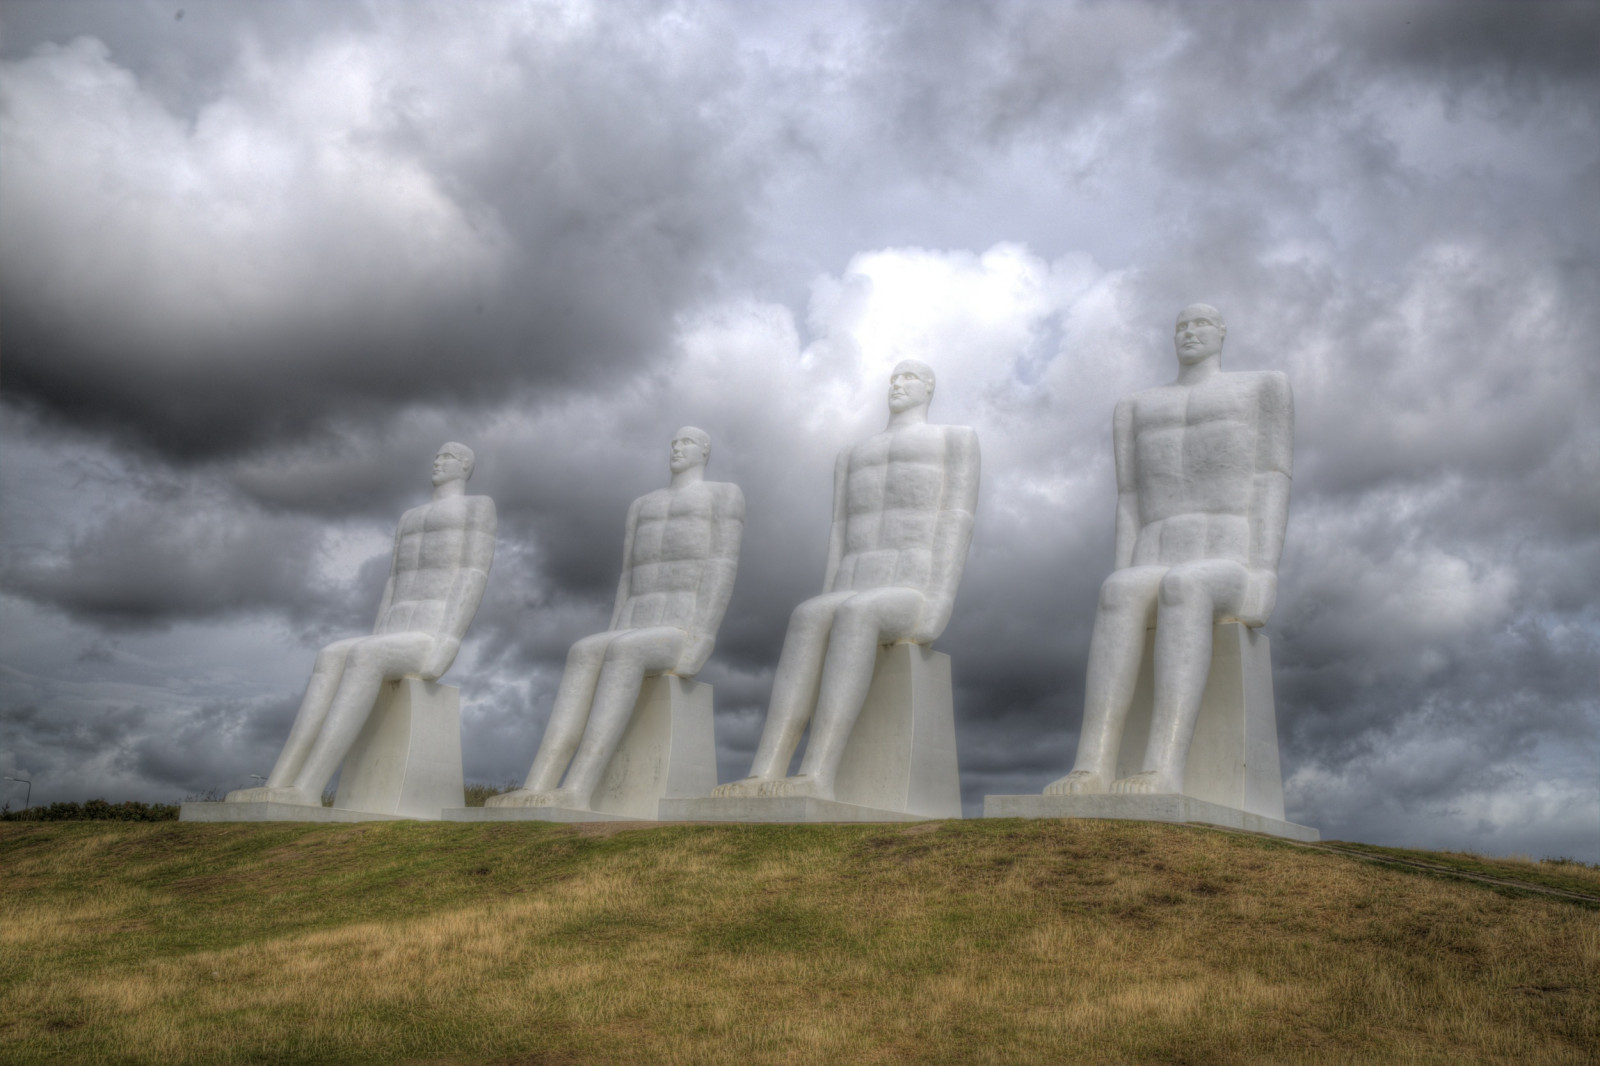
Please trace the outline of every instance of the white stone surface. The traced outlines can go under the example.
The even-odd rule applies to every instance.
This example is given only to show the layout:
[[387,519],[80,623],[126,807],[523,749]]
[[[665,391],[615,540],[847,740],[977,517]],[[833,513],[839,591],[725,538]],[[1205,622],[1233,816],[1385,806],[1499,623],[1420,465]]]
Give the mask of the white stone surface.
[[841,759],[835,786],[835,800],[868,808],[905,812],[931,818],[958,818],[962,817],[949,656],[920,645],[899,644],[879,649],[872,684]]
[[[970,427],[930,425],[927,414],[935,383],[932,369],[909,359],[892,371],[888,399],[890,415],[886,430],[840,453],[835,467],[833,516],[823,594],[799,605],[793,613],[777,668],[766,722],[748,778],[717,787],[715,797],[806,797],[835,800],[841,765],[871,685],[879,645],[903,642],[930,646],[948,624],[971,538],[980,477],[980,455],[976,434]],[[809,725],[809,737],[798,775],[786,776],[790,761]]]
[[926,816],[900,811],[880,809],[806,796],[731,796],[661,801],[659,817],[661,821],[687,821],[775,823],[859,822],[900,822],[929,820]]
[[534,807],[518,806],[514,807],[465,807],[446,809],[441,817],[446,821],[467,822],[486,822],[535,821],[569,823],[606,822],[633,822],[641,820],[632,817],[592,811],[550,806]]
[[[1285,818],[1271,674],[1270,642],[1263,631],[1232,622],[1214,626],[1209,672],[1184,769],[1182,794],[1274,819]],[[1125,778],[1142,770],[1153,713],[1153,656],[1145,654],[1117,756],[1116,777]]]
[[385,683],[407,677],[433,682],[449,670],[484,592],[495,548],[496,511],[489,497],[464,495],[475,460],[470,447],[447,441],[433,461],[431,502],[405,512],[399,522],[389,575],[372,635],[336,641],[318,654],[306,692],[284,748],[265,786],[229,792],[225,802],[290,804],[321,809],[321,794],[366,726]]
[[346,810],[330,807],[309,807],[304,805],[273,802],[226,801],[222,802],[189,802],[181,805],[179,821],[202,822],[244,822],[283,821],[340,823],[374,821],[408,820],[403,815]]
[[[1292,476],[1293,402],[1287,379],[1278,372],[1223,373],[1219,363],[1226,327],[1216,309],[1196,303],[1179,314],[1174,337],[1179,372],[1173,383],[1126,396],[1115,408],[1113,434],[1117,486],[1116,568],[1103,584],[1089,653],[1083,723],[1073,772],[1045,788],[1046,795],[1193,794],[1186,777],[1213,655],[1213,633],[1218,622],[1263,626],[1273,608]],[[1147,650],[1152,661],[1152,708],[1141,759],[1129,757],[1135,691]],[[1260,749],[1265,731],[1252,732],[1252,759],[1257,768],[1276,761],[1275,727],[1271,759]],[[1208,766],[1244,755],[1211,751],[1202,762]]]
[[[734,585],[743,531],[744,499],[737,485],[704,481],[703,472],[712,450],[708,435],[694,427],[683,427],[670,443],[670,485],[633,501],[626,520],[622,571],[609,630],[581,639],[572,646],[546,729],[523,788],[490,798],[488,808],[557,808],[573,811],[641,810],[639,817],[652,818],[664,784],[649,776],[671,766],[688,767],[688,753],[674,749],[675,759],[637,753],[617,762],[628,736],[637,731],[677,744],[676,732],[635,721],[645,679],[663,675],[691,679],[709,658]],[[637,783],[620,779],[635,772],[644,775]],[[705,690],[708,729],[710,689]]]
[[1069,818],[1093,818],[1202,823],[1266,834],[1307,842],[1320,841],[1320,834],[1316,829],[1179,794],[1101,794],[1074,795],[992,795],[985,798],[984,817]]
[[662,820],[753,821],[871,821],[961,817],[961,795],[957,759],[949,656],[919,645],[899,644],[879,649],[871,687],[840,762],[833,798],[703,794],[687,804],[664,800],[659,808]]
[[665,674],[645,679],[628,725],[595,791],[592,809],[555,806],[490,806],[444,811],[444,819],[458,821],[548,820],[566,822],[655,819],[661,799],[704,796],[716,783],[716,758],[713,721],[713,692],[711,686]]
[[419,819],[439,820],[442,810],[464,805],[459,689],[411,678],[385,683],[376,704],[344,762],[334,803],[335,808],[399,815]]

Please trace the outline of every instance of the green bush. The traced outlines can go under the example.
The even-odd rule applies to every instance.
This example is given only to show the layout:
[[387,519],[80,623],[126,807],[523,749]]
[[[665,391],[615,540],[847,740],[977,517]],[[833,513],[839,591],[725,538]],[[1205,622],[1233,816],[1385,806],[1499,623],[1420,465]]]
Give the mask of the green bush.
[[0,809],[0,821],[130,821],[147,822],[177,820],[180,806],[173,804],[151,804],[134,801],[113,804],[102,798],[95,798],[84,803],[70,802],[56,802],[49,805],[17,811],[10,810],[8,806]]

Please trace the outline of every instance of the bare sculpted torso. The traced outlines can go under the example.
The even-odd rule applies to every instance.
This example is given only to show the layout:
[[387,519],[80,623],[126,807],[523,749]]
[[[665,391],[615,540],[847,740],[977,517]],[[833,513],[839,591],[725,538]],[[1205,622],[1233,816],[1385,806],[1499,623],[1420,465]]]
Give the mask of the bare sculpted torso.
[[452,589],[456,587],[461,566],[486,554],[492,556],[494,532],[491,506],[487,497],[458,496],[432,502],[404,512],[398,527],[392,569],[393,592],[374,628],[374,634],[409,632],[437,633],[446,625]]
[[923,424],[881,433],[853,447],[841,460],[845,465],[841,555],[827,591],[857,591],[886,587],[910,588],[927,594],[934,591],[934,554],[939,514],[945,503],[952,434],[971,434],[968,428]]
[[1286,462],[1271,455],[1273,441],[1263,438],[1260,423],[1265,397],[1282,379],[1270,373],[1227,373],[1195,386],[1163,386],[1138,393],[1124,400],[1131,438],[1131,456],[1119,456],[1120,461],[1132,460],[1131,480],[1137,485],[1136,533],[1128,566],[1170,566],[1198,560],[1232,560],[1250,568],[1271,567],[1276,559],[1252,559],[1251,515],[1259,476],[1282,470]]
[[716,529],[712,518],[720,494],[726,495],[730,485],[702,482],[678,490],[664,489],[651,492],[637,501],[633,541],[625,566],[629,574],[626,600],[620,605],[613,629],[628,629],[651,626],[673,626],[693,633],[696,629],[697,604],[707,565],[722,556],[714,550],[713,540]]

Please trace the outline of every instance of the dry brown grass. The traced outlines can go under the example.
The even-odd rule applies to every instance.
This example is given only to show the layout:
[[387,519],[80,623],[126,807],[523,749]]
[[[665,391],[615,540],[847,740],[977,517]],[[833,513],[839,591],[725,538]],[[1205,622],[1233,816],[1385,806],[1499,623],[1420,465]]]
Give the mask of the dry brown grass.
[[[677,826],[645,828],[380,823],[361,826],[5,826],[0,833],[0,1060],[11,1062],[718,1062],[981,1063],[1592,1062],[1600,1039],[1600,913],[1568,902],[1384,867],[1258,838],[1142,823],[990,821],[907,826]],[[1517,865],[1472,860],[1503,875]]]

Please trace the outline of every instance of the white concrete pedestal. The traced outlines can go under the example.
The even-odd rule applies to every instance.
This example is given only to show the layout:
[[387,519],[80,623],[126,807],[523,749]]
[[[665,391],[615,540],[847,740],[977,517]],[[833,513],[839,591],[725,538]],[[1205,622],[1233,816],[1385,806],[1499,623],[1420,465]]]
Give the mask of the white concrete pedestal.
[[841,761],[832,801],[801,797],[709,797],[662,801],[659,816],[664,820],[798,822],[821,821],[889,821],[962,817],[949,656],[919,645],[899,644],[879,649],[872,684]]
[[405,818],[437,820],[445,807],[459,807],[464,801],[460,729],[459,688],[408,678],[384,683],[372,710],[343,762],[333,808],[311,807],[279,803],[189,803],[180,808],[180,821],[354,821]]
[[193,822],[245,822],[286,821],[328,823],[339,823],[375,821],[409,820],[403,815],[344,810],[334,807],[315,807],[276,802],[188,802],[181,805],[179,820]]
[[[986,796],[984,816],[1137,818],[1170,821],[1202,821],[1300,839],[1320,839],[1317,831],[1285,821],[1270,660],[1270,642],[1264,632],[1235,622],[1215,626],[1210,672],[1186,762],[1182,794],[1150,796],[1093,795],[1081,796]],[[1115,775],[1117,779],[1141,772],[1151,724],[1153,696],[1152,634],[1147,634],[1146,651],[1119,749]]]
[[443,809],[464,804],[459,697],[459,689],[413,678],[386,683],[372,712],[345,759],[334,804],[336,808],[394,814],[421,819],[438,820]]
[[705,794],[716,786],[716,760],[713,720],[713,687],[671,675],[646,677],[627,728],[596,789],[591,810],[551,807],[461,807],[443,811],[445,821],[507,821],[530,820],[568,822],[656,819],[659,801]]
[[1087,795],[993,795],[985,797],[983,817],[1086,818],[1200,823],[1267,834],[1307,842],[1320,841],[1320,833],[1316,829],[1177,794],[1133,795],[1091,794]]

